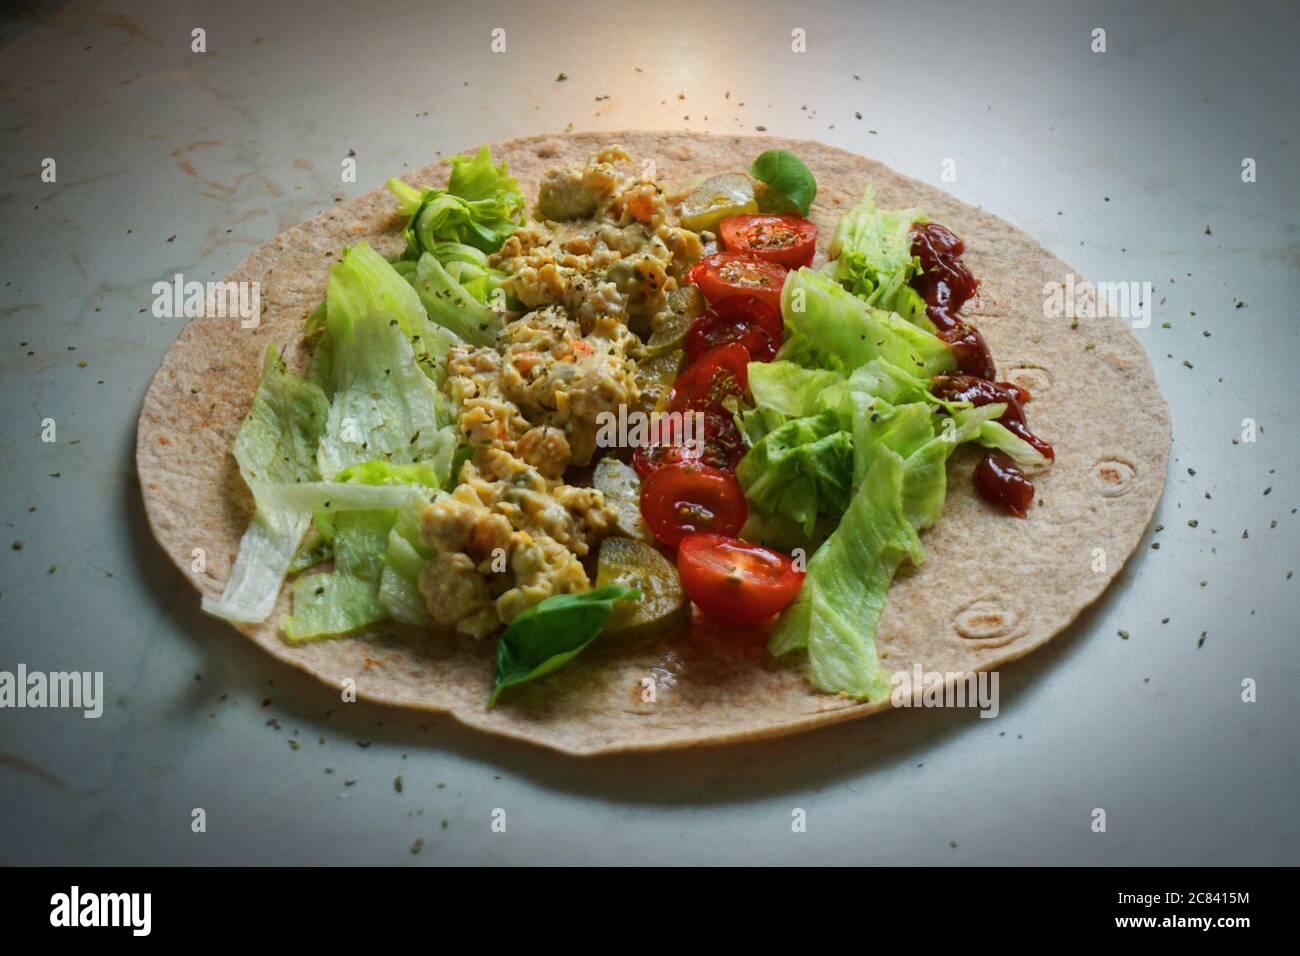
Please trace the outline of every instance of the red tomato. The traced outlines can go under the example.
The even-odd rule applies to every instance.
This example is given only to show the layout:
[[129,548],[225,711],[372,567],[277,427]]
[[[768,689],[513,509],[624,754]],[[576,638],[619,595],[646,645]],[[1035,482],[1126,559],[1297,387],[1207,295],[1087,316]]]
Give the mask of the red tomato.
[[642,514],[651,530],[659,540],[673,547],[686,535],[700,531],[712,531],[728,534],[737,533],[747,518],[747,507],[743,491],[734,475],[689,460],[665,465],[652,472],[642,485],[640,504]]
[[783,324],[779,308],[768,301],[751,295],[732,295],[719,300],[693,323],[685,339],[685,355],[691,363],[712,348],[732,342],[738,342],[746,347],[752,361],[768,362],[774,358],[783,341]]
[[790,558],[771,549],[717,533],[694,533],[681,539],[678,554],[678,568],[683,587],[690,599],[709,617],[731,624],[753,624],[768,619],[788,606],[799,593],[805,574],[794,569]]
[[[643,479],[660,466],[680,461],[694,461],[726,471],[733,471],[746,449],[742,436],[730,416],[703,411],[703,433],[692,435],[689,442],[685,441],[683,418],[675,416],[666,420],[669,422],[657,443],[639,447],[634,452],[632,462],[634,468]],[[680,415],[694,414],[688,411]]]
[[781,266],[744,253],[722,252],[704,257],[687,271],[684,280],[699,287],[706,300],[712,303],[731,295],[742,294],[753,295],[768,301],[779,310],[781,293],[788,270]]
[[731,217],[723,220],[719,228],[722,245],[728,251],[748,253],[761,259],[792,269],[810,265],[814,256],[818,228],[810,221],[797,215],[751,214]]
[[710,410],[724,414],[722,403],[727,396],[734,395],[744,398],[748,392],[747,367],[751,357],[744,345],[735,342],[712,349],[705,353],[676,379],[669,394],[667,405],[668,411]]

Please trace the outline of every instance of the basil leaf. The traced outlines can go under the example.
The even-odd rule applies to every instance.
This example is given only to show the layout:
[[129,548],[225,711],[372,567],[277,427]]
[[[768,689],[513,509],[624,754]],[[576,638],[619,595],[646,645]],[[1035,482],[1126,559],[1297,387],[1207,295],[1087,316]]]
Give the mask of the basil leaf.
[[788,200],[803,216],[807,216],[817,191],[815,179],[804,163],[792,152],[782,149],[773,149],[761,153],[752,164],[749,171],[754,178],[764,183],[774,192]]
[[529,681],[556,670],[580,653],[601,632],[617,600],[641,600],[642,594],[638,589],[618,584],[610,584],[586,592],[551,596],[518,615],[498,639],[495,685],[486,706],[493,707],[502,691],[508,687]]

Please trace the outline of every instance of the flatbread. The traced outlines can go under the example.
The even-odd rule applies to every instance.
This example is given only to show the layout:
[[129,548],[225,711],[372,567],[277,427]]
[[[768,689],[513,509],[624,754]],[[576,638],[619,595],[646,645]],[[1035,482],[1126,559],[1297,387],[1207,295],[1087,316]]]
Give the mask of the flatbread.
[[[982,281],[979,299],[963,310],[984,333],[1002,377],[1029,387],[1032,428],[1056,445],[1056,465],[1035,480],[1039,492],[1028,520],[1013,519],[980,500],[970,479],[976,453],[962,448],[951,459],[946,514],[923,538],[924,567],[900,574],[889,591],[877,638],[881,660],[890,670],[951,672],[995,669],[1046,643],[1101,594],[1137,545],[1162,492],[1171,436],[1167,408],[1142,347],[1120,319],[1044,318],[1044,289],[1074,271],[1026,234],[1006,222],[864,157],[812,141],[667,132],[623,131],[535,136],[492,146],[495,159],[505,159],[532,203],[543,171],[615,142],[656,165],[655,178],[664,183],[745,167],[761,150],[778,147],[794,150],[812,171],[820,188],[811,215],[819,228],[819,264],[838,217],[856,203],[870,180],[881,208],[919,207],[966,239],[965,262]],[[762,634],[729,632],[697,617],[689,629],[669,638],[631,647],[594,645],[571,665],[543,680],[519,688],[493,710],[484,709],[493,679],[495,640],[382,625],[357,636],[292,647],[278,635],[276,621],[289,610],[288,587],[268,622],[239,629],[276,657],[339,688],[350,678],[363,699],[450,714],[469,726],[578,755],[714,744],[787,734],[888,709],[889,701],[869,705],[817,692],[805,682],[798,659],[771,659]],[[189,322],[165,357],[144,401],[137,434],[137,462],[149,523],[163,549],[201,593],[216,598],[222,590],[252,509],[230,449],[257,387],[263,352],[273,342],[300,373],[309,357],[300,337],[303,319],[323,299],[328,270],[343,247],[365,239],[386,255],[399,251],[401,222],[389,193],[379,187],[280,234],[239,263],[226,279],[261,283],[262,317],[257,329],[241,329],[237,319],[201,318]],[[436,163],[402,177],[413,184],[444,185],[448,167]],[[191,572],[194,548],[204,548],[206,569]],[[644,693],[646,677],[654,678],[653,702]]]

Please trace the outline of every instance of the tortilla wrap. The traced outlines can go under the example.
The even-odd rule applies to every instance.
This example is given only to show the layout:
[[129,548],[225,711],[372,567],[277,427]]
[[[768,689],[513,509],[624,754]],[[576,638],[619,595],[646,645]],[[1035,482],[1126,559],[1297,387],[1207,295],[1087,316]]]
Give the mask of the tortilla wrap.
[[[940,522],[921,536],[927,559],[920,569],[901,571],[890,589],[876,639],[882,662],[890,671],[964,672],[996,669],[1049,641],[1100,595],[1135,549],[1162,492],[1171,435],[1167,409],[1144,351],[1122,319],[1044,318],[1045,285],[1064,282],[1071,269],[1018,228],[876,162],[814,141],[671,132],[621,131],[534,136],[491,146],[495,160],[507,160],[531,205],[544,169],[581,159],[606,144],[623,144],[637,160],[654,160],[656,180],[671,185],[692,176],[742,169],[764,149],[779,147],[796,151],[815,176],[819,190],[810,217],[819,226],[818,265],[839,217],[857,203],[867,182],[873,182],[880,208],[918,207],[966,240],[964,260],[981,281],[979,296],[963,311],[986,336],[1001,377],[1030,388],[1030,425],[1057,448],[1055,466],[1034,478],[1039,493],[1028,518],[1018,521],[984,502],[973,488],[974,449],[962,448],[950,459],[948,500]],[[361,699],[448,713],[469,726],[577,755],[713,744],[787,734],[888,709],[889,700],[867,704],[815,691],[804,678],[798,654],[777,661],[767,653],[763,633],[727,631],[700,618],[675,636],[628,648],[596,642],[570,666],[518,690],[493,710],[484,707],[493,683],[495,640],[384,624],[348,637],[291,647],[277,632],[277,620],[290,609],[288,586],[266,623],[238,627],[272,655],[338,688],[351,679]],[[302,320],[323,300],[329,268],[344,246],[367,240],[384,255],[400,251],[402,223],[390,194],[380,187],[277,235],[238,264],[225,281],[260,282],[262,312],[259,327],[244,330],[237,319],[192,319],[165,357],[144,401],[137,434],[137,460],[148,520],[165,552],[204,595],[219,597],[253,508],[232,456],[232,443],[254,396],[267,344],[280,346],[291,368],[302,373],[310,355],[301,338]],[[438,162],[402,177],[416,185],[445,185],[448,167]],[[206,570],[191,572],[195,547],[205,551]]]

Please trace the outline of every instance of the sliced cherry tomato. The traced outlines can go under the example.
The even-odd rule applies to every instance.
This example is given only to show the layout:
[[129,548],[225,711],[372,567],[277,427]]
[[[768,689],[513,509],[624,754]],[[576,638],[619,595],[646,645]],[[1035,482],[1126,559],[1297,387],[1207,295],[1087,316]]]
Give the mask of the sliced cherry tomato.
[[698,410],[723,412],[722,401],[733,394],[744,399],[748,392],[747,367],[751,356],[742,344],[733,342],[710,350],[678,376],[673,385],[667,404],[668,411]]
[[752,295],[732,295],[719,300],[693,323],[685,338],[685,353],[688,361],[694,361],[712,348],[737,341],[746,348],[752,361],[768,362],[774,358],[783,341],[783,324],[779,308],[768,301]]
[[746,450],[743,438],[730,416],[707,412],[700,413],[703,417],[702,434],[694,434],[687,442],[684,428],[685,416],[693,413],[688,411],[668,419],[658,442],[637,448],[633,454],[632,465],[643,479],[659,467],[679,461],[694,461],[726,471],[733,471]]
[[640,502],[642,514],[651,530],[660,541],[674,547],[683,537],[694,532],[709,531],[734,535],[743,526],[748,514],[743,490],[734,475],[690,460],[665,465],[653,471],[643,483]]
[[810,221],[797,215],[779,214],[754,214],[733,216],[722,221],[718,230],[725,250],[750,254],[767,261],[792,269],[810,265],[814,256],[818,228]]
[[771,302],[779,310],[781,293],[788,270],[777,264],[765,261],[744,253],[722,252],[703,257],[684,274],[686,282],[696,284],[710,303],[719,301],[730,295],[753,295]]
[[709,617],[731,624],[753,624],[768,619],[788,606],[799,593],[805,574],[794,569],[790,558],[772,549],[715,533],[694,533],[681,540],[678,553],[678,570],[685,593]]

